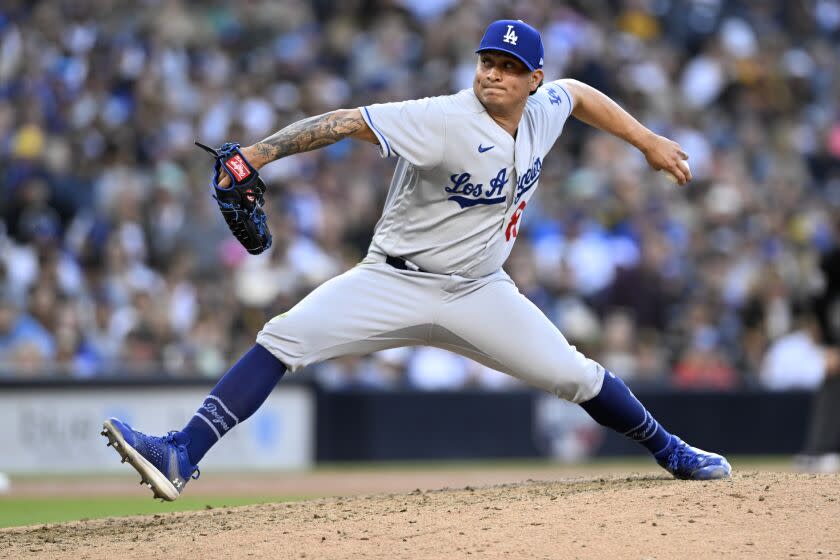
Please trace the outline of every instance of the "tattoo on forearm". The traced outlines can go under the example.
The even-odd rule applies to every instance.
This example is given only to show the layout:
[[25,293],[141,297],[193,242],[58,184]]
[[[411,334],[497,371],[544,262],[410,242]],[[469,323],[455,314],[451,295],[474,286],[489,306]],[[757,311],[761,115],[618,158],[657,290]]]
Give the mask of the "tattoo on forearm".
[[355,133],[366,125],[357,111],[334,111],[329,113],[311,117],[294,123],[286,127],[255,145],[259,155],[269,161],[273,161],[287,156],[312,150],[332,144]]

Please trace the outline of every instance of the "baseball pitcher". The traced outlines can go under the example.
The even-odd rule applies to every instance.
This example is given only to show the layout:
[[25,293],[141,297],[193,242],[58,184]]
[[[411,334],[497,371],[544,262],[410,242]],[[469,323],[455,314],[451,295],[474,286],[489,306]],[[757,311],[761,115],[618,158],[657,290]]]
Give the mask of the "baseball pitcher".
[[115,418],[105,421],[102,433],[123,459],[132,465],[159,498],[175,501],[190,478],[198,478],[198,463],[212,445],[258,409],[286,371],[347,354],[362,354],[407,345],[430,345],[456,352],[582,406],[596,421],[635,440],[649,450],[659,464],[679,479],[715,479],[729,477],[731,469],[724,457],[689,446],[658,423],[619,378],[576,350],[541,312],[523,296],[501,267],[510,253],[539,181],[543,163],[570,115],[638,147],[653,169],[665,171],[683,185],[692,177],[679,144],[651,132],[602,93],[578,81],[566,79],[544,83],[542,41],[538,30],[519,20],[502,20],[490,23],[479,46],[473,87],[452,95],[334,111],[302,120],[249,147],[227,144],[217,150],[209,149],[216,161],[212,188],[227,223],[249,252],[259,253],[272,245],[262,206],[264,189],[257,170],[273,161],[350,138],[378,145],[381,155],[397,161],[389,192],[367,256],[353,269],[324,283],[287,312],[270,320],[258,334],[255,345],[224,375],[185,428],[162,437],[147,436]]

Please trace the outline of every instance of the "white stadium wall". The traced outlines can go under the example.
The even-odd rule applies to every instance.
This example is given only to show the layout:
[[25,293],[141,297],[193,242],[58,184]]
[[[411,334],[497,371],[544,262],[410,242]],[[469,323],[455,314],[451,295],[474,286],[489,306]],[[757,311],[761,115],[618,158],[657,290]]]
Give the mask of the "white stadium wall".
[[[183,426],[207,394],[207,387],[146,387],[137,387],[69,389],[37,388],[0,391],[0,471],[11,473],[45,473],[126,472],[117,455],[105,445],[106,439],[100,435],[103,420],[115,415],[145,433],[160,435]],[[225,436],[224,444],[211,450],[202,462],[202,466],[216,470],[260,470],[309,468],[314,462],[315,436],[315,399],[311,389],[301,386],[287,386],[274,391],[263,406],[252,417]]]

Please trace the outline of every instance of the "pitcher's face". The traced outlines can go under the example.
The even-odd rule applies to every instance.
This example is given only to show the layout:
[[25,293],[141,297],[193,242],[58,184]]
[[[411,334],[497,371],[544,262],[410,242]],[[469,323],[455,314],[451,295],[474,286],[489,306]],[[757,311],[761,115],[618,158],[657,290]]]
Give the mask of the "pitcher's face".
[[500,51],[484,51],[479,53],[474,84],[474,92],[483,105],[489,109],[504,112],[524,103],[532,91],[536,90],[543,77],[543,70],[530,71],[527,66],[515,57]]

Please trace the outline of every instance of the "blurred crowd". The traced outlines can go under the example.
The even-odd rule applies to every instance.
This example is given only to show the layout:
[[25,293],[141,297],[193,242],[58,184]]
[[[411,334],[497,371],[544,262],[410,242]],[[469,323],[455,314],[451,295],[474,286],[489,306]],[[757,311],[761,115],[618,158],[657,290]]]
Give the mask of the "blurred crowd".
[[[492,0],[247,0],[235,3],[176,0],[3,0],[0,20],[0,377],[218,376],[248,347],[267,318],[285,311],[320,283],[356,264],[366,252],[394,167],[370,145],[348,141],[274,163],[264,169],[274,247],[265,255],[249,257],[229,233],[208,192],[209,160],[192,142],[250,144],[305,116],[378,102],[447,94],[471,86],[476,47],[487,22],[504,17],[523,19],[543,31],[546,78],[575,77],[610,95],[649,127],[680,142],[690,158],[694,181],[683,189],[650,170],[636,149],[571,119],[544,166],[536,201],[524,217],[517,244],[506,268],[521,289],[580,349],[634,385],[725,390],[763,385],[775,389],[816,386],[836,361],[822,349],[812,305],[825,286],[820,260],[840,242],[840,0],[624,0],[503,2]],[[331,361],[301,373],[327,386],[438,389],[469,387],[517,388],[517,381],[440,350],[407,348]]]

